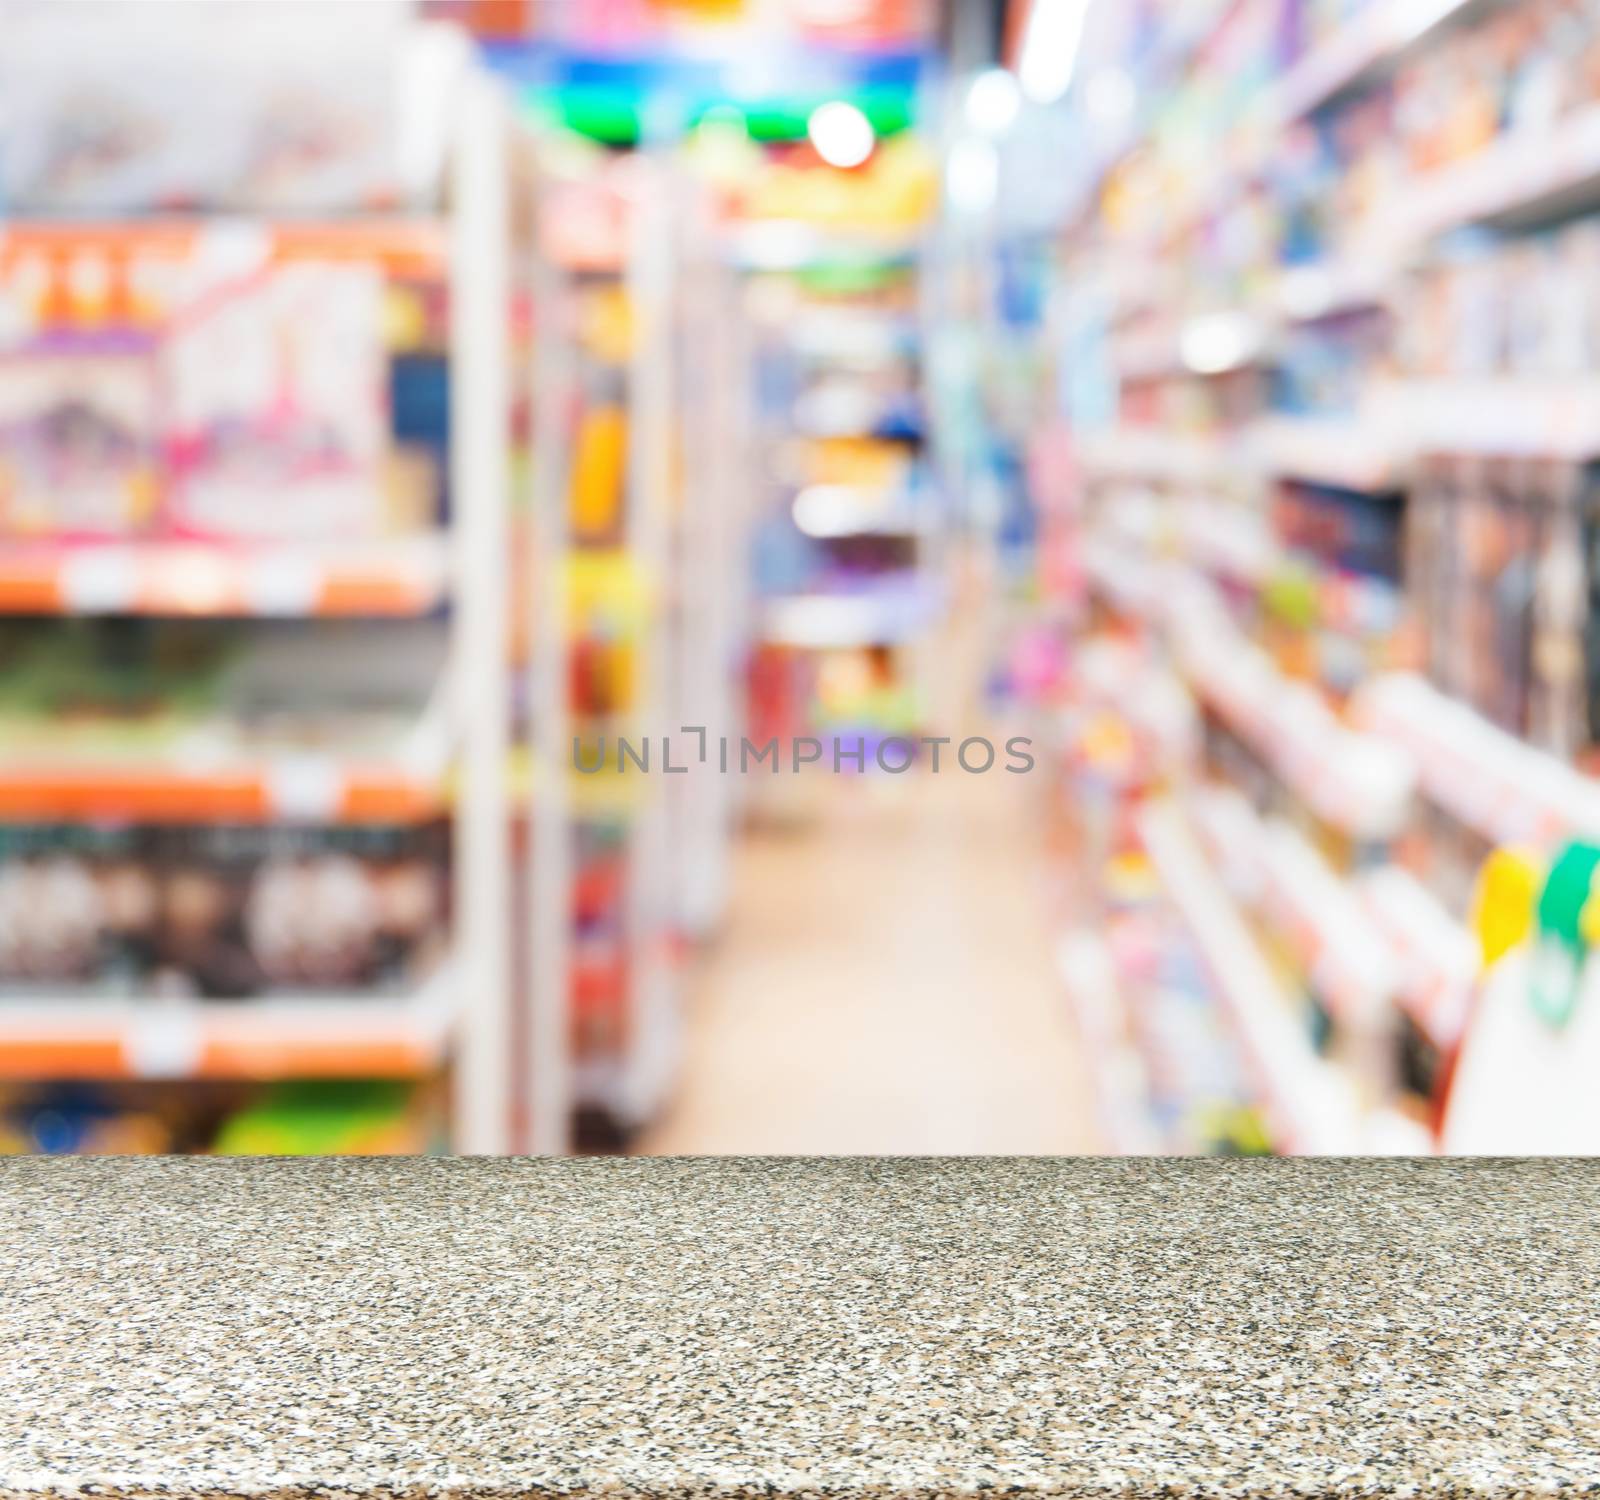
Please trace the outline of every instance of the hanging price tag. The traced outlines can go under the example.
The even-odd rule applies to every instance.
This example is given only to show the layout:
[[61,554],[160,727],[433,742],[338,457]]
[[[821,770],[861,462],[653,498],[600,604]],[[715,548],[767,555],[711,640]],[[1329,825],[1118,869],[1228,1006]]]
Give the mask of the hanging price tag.
[[202,1029],[196,1008],[188,1005],[162,1005],[138,1016],[129,1027],[124,1044],[127,1066],[135,1076],[145,1078],[170,1078],[192,1076],[198,1069],[203,1053]]
[[313,613],[320,598],[322,586],[322,568],[308,558],[287,553],[265,555],[253,561],[246,570],[244,585],[246,607],[253,615],[302,618]]
[[128,548],[97,548],[67,555],[62,563],[60,573],[60,590],[65,610],[77,614],[100,614],[124,612],[132,608],[137,598],[139,570],[136,555]]
[[275,762],[267,774],[268,802],[275,815],[286,820],[306,822],[326,822],[337,819],[344,791],[344,776],[337,764],[324,756],[295,756]]

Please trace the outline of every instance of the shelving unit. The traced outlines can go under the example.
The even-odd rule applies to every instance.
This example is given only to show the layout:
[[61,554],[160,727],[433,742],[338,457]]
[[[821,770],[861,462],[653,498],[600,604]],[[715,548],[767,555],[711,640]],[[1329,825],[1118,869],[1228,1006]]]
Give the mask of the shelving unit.
[[[432,203],[449,201],[448,219],[417,199],[403,216],[360,200],[298,213],[287,207],[208,212],[203,198],[183,217],[60,213],[54,201],[18,201],[0,231],[0,296],[36,318],[8,322],[0,467],[35,462],[24,430],[32,370],[63,369],[61,399],[116,412],[139,359],[153,364],[253,290],[343,275],[392,321],[404,288],[408,345],[385,344],[389,381],[404,358],[447,372],[454,419],[446,447],[438,414],[428,479],[409,478],[417,512],[379,526],[342,519],[334,498],[290,524],[289,492],[225,525],[221,469],[209,512],[198,507],[206,443],[234,442],[250,420],[255,468],[232,471],[246,487],[301,442],[302,464],[328,464],[339,432],[297,383],[319,379],[303,306],[277,331],[238,314],[211,369],[230,369],[238,401],[252,379],[278,380],[273,411],[183,417],[213,427],[177,432],[172,403],[184,397],[170,376],[146,428],[134,415],[118,439],[148,452],[155,504],[98,528],[20,510],[31,480],[10,468],[0,552],[0,615],[30,639],[83,630],[102,652],[125,640],[157,642],[179,621],[191,649],[225,645],[249,665],[272,643],[277,662],[192,721],[162,710],[150,732],[78,741],[12,732],[0,754],[0,821],[15,874],[50,845],[27,832],[37,824],[112,843],[103,872],[73,876],[82,895],[115,878],[153,904],[154,971],[7,973],[0,998],[0,1076],[14,1084],[160,1082],[169,1092],[228,1083],[247,1106],[251,1084],[449,1079],[448,1141],[455,1149],[496,1154],[513,1145],[507,760],[510,275],[515,129],[502,89],[426,26],[415,43],[439,60],[453,106],[440,114]],[[337,920],[366,921],[376,887],[353,886],[349,851],[376,839],[370,869],[400,880],[382,899],[414,901],[433,890],[446,926],[426,940],[416,975],[318,983],[301,957],[291,979],[252,957],[269,933],[285,944],[316,911],[286,904],[305,860],[355,905]],[[177,924],[232,898],[198,860],[250,850],[230,937],[249,976],[222,981],[183,969]],[[415,688],[409,721],[316,718],[355,687],[357,699]],[[443,390],[425,381],[395,397],[372,389],[373,407],[393,424],[401,402]],[[343,346],[341,375],[356,392],[380,360]],[[385,32],[364,64],[378,76],[413,40]],[[383,840],[412,840],[415,829],[449,854],[397,858]],[[323,694],[322,668],[353,652],[358,670]],[[80,512],[88,505],[70,479],[56,492]],[[329,830],[343,830],[329,865],[317,851]],[[380,487],[375,465],[342,484]],[[336,920],[332,885],[321,896],[323,920]],[[387,460],[400,444],[391,433],[372,449]],[[141,865],[156,844],[170,867]],[[325,334],[364,339],[366,326]]]
[[[908,233],[866,233],[773,221],[741,224],[731,238],[729,260],[745,279],[744,297],[756,311],[753,339],[759,386],[768,395],[755,420],[763,496],[755,524],[757,582],[752,625],[757,646],[750,691],[757,742],[777,736],[782,756],[799,736],[861,736],[869,775],[877,745],[897,736],[916,736],[931,680],[924,645],[943,609],[936,549],[942,513],[928,453],[921,405],[920,246]],[[804,817],[810,804],[800,777],[758,788],[754,805],[767,816]],[[779,310],[765,319],[758,310],[764,298]]]
[[441,536],[318,545],[229,547],[193,542],[8,545],[0,561],[0,609],[9,614],[313,617],[421,616],[438,609],[448,597],[448,546]]
[[1393,68],[1407,52],[1424,44],[1437,29],[1481,6],[1483,0],[1420,0],[1409,4],[1367,6],[1297,61],[1269,91],[1261,113],[1270,127],[1278,131],[1328,105],[1340,95],[1374,81]]
[[1063,985],[1075,1025],[1095,1063],[1090,1077],[1108,1150],[1117,1155],[1161,1155],[1164,1142],[1150,1119],[1149,1085],[1145,1065],[1126,1035],[1124,1003],[1114,960],[1104,940],[1087,930],[1069,933],[1062,941],[1057,957]]
[[1238,1034],[1266,1103],[1275,1146],[1286,1153],[1350,1155],[1362,1149],[1357,1110],[1348,1083],[1323,1061],[1290,1022],[1287,1003],[1243,921],[1212,878],[1209,864],[1176,810],[1154,803],[1142,816],[1140,830],[1147,853],[1214,975],[1225,1012]]
[[[1595,839],[1592,555],[1600,334],[1587,293],[1596,192],[1595,110],[1580,81],[1600,45],[1590,22],[1529,4],[1371,3],[1332,15],[1294,0],[1251,0],[1165,40],[1166,20],[1126,29],[1141,48],[1085,57],[1079,72],[1122,68],[1143,106],[1059,244],[1064,411],[1079,478],[1072,535],[1082,583],[1077,644],[1123,639],[1176,674],[1203,716],[1205,752],[1158,791],[1176,803],[1143,819],[1145,852],[1184,909],[1237,1020],[1298,1013],[1240,958],[1239,932],[1260,929],[1277,976],[1315,998],[1309,1029],[1252,1044],[1277,1060],[1258,1077],[1281,1148],[1318,1134],[1288,1123],[1281,1079],[1304,1077],[1306,1051],[1357,1101],[1344,1143],[1451,1142],[1452,1070],[1485,1007],[1515,1004],[1505,983],[1484,983],[1508,900],[1519,903],[1525,949],[1500,961],[1533,982],[1556,942],[1537,894],[1571,842]],[[1231,917],[1204,887],[1213,873],[1238,907]],[[1355,1015],[1371,1020],[1365,1040],[1338,1046]],[[1086,136],[1096,131],[1086,85],[1075,104]],[[1207,833],[1196,843],[1173,831],[1186,815]],[[1217,812],[1219,783],[1238,805]],[[1499,859],[1519,873],[1497,886]]]
[[435,973],[414,996],[403,999],[378,999],[362,995],[318,994],[266,1000],[247,1006],[222,1006],[194,1000],[79,1000],[52,995],[34,1000],[8,997],[0,1008],[0,1077],[13,1080],[196,1079],[261,1080],[321,1078],[428,1078],[446,1065],[459,1016],[453,975],[446,969]]
[[[706,306],[728,307],[731,281],[699,192],[667,149],[644,146],[629,156],[597,161],[590,176],[547,175],[539,218],[553,229],[541,252],[539,303],[545,310],[533,387],[538,391],[532,479],[537,595],[529,621],[525,695],[534,710],[524,888],[528,893],[529,1085],[537,1150],[622,1146],[659,1115],[677,1076],[682,1040],[682,987],[693,947],[717,929],[727,897],[739,782],[698,759],[693,727],[737,741],[743,710],[736,688],[745,629],[744,345],[738,319],[721,317],[707,338]],[[562,239],[555,205],[608,229],[601,237]],[[619,766],[621,740],[653,747],[652,771]],[[664,736],[683,775],[668,774],[660,757]]]

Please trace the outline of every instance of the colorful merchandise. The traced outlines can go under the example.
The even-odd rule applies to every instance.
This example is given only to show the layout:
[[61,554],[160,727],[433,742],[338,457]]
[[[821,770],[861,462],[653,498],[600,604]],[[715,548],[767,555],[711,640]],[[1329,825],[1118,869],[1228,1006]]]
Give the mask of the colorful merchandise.
[[167,523],[178,534],[258,540],[315,539],[378,535],[388,529],[382,477],[386,458],[387,397],[382,329],[382,278],[374,267],[295,264],[273,268],[257,281],[221,291],[180,318],[161,349],[162,380],[167,393],[169,488]]
[[425,387],[430,372],[443,373],[437,334],[428,332],[428,277],[399,273],[399,263],[428,252],[327,235],[277,240],[267,231],[204,232],[185,227],[114,230],[25,226],[0,238],[0,534],[61,542],[140,538],[327,543],[430,529],[440,524],[444,415]]
[[208,827],[196,829],[0,826],[0,989],[23,995],[188,996],[230,999],[293,993],[395,994],[413,991],[436,966],[445,946],[447,913],[443,834],[437,827],[375,828]]
[[433,1131],[425,1111],[419,1111],[408,1085],[378,1080],[355,1082],[301,1082],[279,1085],[223,1123],[212,1148],[218,1155],[376,1155],[419,1154],[429,1150]]

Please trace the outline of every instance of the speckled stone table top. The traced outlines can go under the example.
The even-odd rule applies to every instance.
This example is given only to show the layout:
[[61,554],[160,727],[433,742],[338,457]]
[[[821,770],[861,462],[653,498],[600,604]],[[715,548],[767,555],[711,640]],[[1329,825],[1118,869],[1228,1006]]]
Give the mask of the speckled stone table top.
[[1045,1495],[1142,1497],[1511,1496],[1600,1489],[1600,1163],[1110,1162],[1049,1160],[89,1161],[0,1161],[0,1496],[262,1497],[599,1495],[638,1497]]

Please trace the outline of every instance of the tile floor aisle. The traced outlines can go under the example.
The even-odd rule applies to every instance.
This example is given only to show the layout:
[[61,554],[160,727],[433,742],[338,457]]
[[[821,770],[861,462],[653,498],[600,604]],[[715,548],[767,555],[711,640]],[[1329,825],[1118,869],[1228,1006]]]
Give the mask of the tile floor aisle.
[[[761,828],[746,835],[739,852],[732,909],[691,990],[686,1066],[675,1104],[639,1148],[648,1153],[1075,1153],[1097,1149],[1086,1082],[1057,974],[1036,780],[999,772],[976,776],[941,774],[819,778],[817,814],[796,828]],[[940,674],[969,700],[945,703],[941,723],[972,722],[969,671]],[[970,628],[939,646],[944,667],[972,660],[978,637]]]
[[893,784],[842,778],[822,790],[827,803],[815,825],[803,831],[764,830],[748,836],[740,855],[736,892],[726,931],[693,987],[685,1074],[674,1106],[641,1146],[651,1153],[1072,1153],[1095,1149],[1085,1086],[1052,956],[1040,867],[1027,821],[1028,802],[1010,779],[941,776]]

